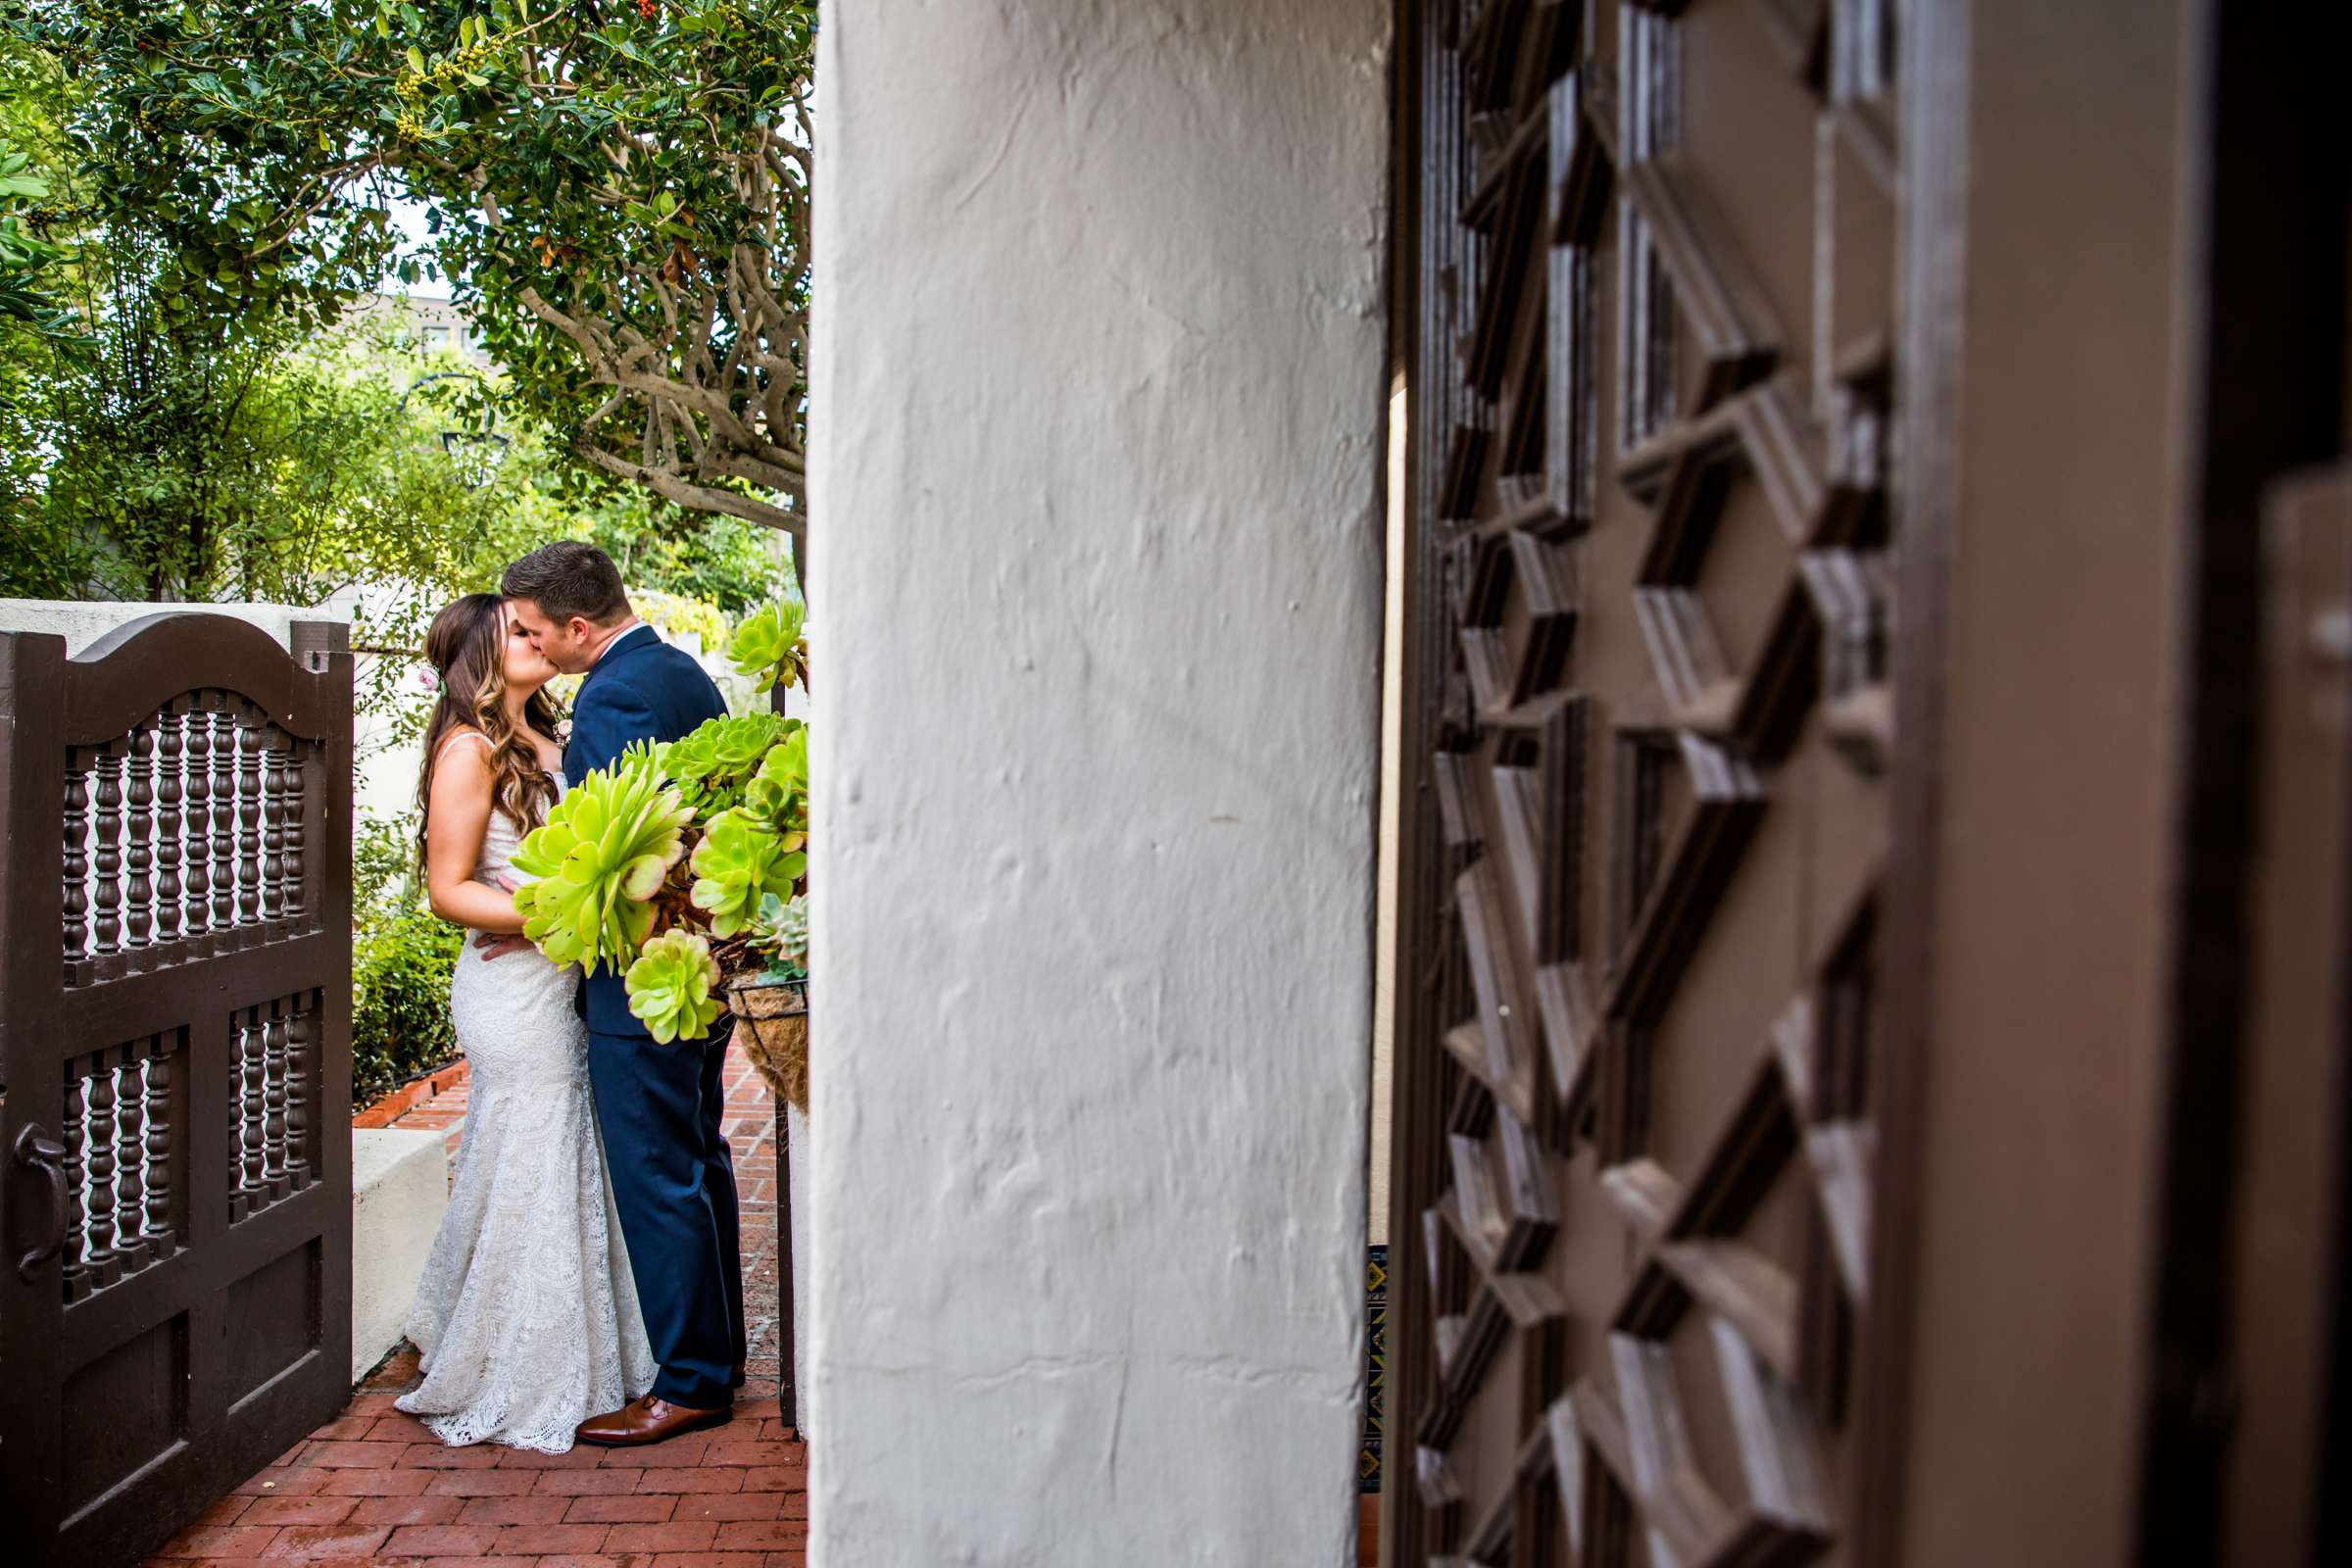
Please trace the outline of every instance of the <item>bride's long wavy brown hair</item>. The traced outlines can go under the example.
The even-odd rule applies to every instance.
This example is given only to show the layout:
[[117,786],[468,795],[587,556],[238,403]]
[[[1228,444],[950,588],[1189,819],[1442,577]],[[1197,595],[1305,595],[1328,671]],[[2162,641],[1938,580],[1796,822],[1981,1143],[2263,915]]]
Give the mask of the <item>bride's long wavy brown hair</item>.
[[[474,729],[489,739],[494,807],[524,832],[540,824],[558,793],[530,738],[514,726],[506,709],[505,646],[507,633],[503,600],[497,594],[477,593],[459,598],[436,615],[425,637],[424,652],[439,681],[439,694],[425,730],[419,786],[418,865],[422,867],[431,784],[444,741],[461,726]],[[527,727],[550,739],[557,738],[557,710],[543,689],[532,694],[523,710]]]

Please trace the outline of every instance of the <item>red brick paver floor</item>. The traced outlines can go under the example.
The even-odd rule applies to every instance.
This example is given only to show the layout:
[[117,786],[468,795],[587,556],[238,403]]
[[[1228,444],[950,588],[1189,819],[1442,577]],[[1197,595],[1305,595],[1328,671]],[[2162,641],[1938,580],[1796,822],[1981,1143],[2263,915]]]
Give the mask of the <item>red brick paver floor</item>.
[[[803,1568],[807,1533],[806,1449],[773,1398],[778,1364],[774,1114],[766,1090],[738,1052],[729,1054],[726,1133],[734,1150],[743,1218],[742,1246],[751,1338],[750,1379],[729,1425],[645,1449],[579,1448],[558,1457],[487,1446],[449,1449],[392,1402],[418,1380],[415,1350],[405,1347],[365,1381],[344,1412],[241,1485],[144,1563],[143,1568],[236,1568],[300,1560],[331,1565],[395,1563],[426,1568]],[[464,1133],[465,1090],[462,1084],[402,1116],[399,1127],[449,1128],[452,1154]]]

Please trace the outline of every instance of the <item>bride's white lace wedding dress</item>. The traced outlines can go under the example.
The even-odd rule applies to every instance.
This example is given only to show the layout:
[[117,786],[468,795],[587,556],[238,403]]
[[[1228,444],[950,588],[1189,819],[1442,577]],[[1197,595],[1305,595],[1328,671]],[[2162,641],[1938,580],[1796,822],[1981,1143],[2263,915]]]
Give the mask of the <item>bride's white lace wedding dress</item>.
[[[420,1352],[423,1383],[396,1401],[450,1445],[491,1442],[552,1453],[568,1451],[580,1420],[617,1408],[651,1389],[656,1373],[607,1176],[588,1077],[586,1027],[573,1006],[577,973],[527,950],[485,960],[468,935],[452,981],[451,1007],[458,1041],[470,1065],[467,1111],[447,1213],[434,1241],[407,1327]],[[522,835],[494,808],[476,875],[486,881],[506,870]]]

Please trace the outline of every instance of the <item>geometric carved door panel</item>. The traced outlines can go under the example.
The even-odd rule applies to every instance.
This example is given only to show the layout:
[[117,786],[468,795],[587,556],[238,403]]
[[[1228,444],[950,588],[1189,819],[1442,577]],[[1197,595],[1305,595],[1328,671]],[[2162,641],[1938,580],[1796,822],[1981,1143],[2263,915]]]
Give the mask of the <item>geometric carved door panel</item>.
[[1407,826],[1398,1173],[1400,1341],[1393,1349],[1394,1561],[1539,1564],[1791,1564],[1839,1559],[1858,1515],[1856,1347],[1870,1310],[1877,936],[1890,747],[1887,458],[1898,126],[1893,0],[1705,0],[1642,6],[1551,0],[1427,0],[1411,38],[1413,533],[1407,662],[1420,821]]

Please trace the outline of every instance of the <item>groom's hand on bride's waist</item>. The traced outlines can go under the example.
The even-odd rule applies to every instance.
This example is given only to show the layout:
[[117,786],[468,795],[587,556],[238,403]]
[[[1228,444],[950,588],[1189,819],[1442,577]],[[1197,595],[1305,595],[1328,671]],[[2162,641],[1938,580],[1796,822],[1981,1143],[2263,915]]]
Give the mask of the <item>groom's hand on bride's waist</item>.
[[[533,947],[532,943],[519,933],[504,935],[477,932],[473,944],[488,961]],[[509,871],[493,871],[481,880],[511,895],[522,883]]]

